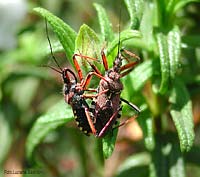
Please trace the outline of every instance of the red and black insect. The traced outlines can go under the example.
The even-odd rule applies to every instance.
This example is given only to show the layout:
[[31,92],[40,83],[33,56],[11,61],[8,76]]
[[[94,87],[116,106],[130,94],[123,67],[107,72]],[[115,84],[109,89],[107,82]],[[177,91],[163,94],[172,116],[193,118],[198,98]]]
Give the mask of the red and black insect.
[[[83,76],[82,71],[77,61],[76,56],[80,56],[79,54],[74,54],[73,57],[73,61],[76,69],[78,73],[78,75],[80,82],[78,82],[78,80],[76,76],[73,71],[67,68],[61,68],[58,63],[54,55],[53,56],[52,48],[48,34],[47,25],[47,23],[45,19],[47,37],[49,44],[52,57],[58,67],[58,69],[51,66],[47,66],[49,67],[62,75],[62,78],[64,83],[63,92],[65,100],[72,108],[76,122],[79,128],[84,134],[88,135],[96,130],[92,130],[93,126],[92,125],[92,121],[94,120],[93,116],[89,110],[89,107],[87,101],[86,103],[86,98],[93,98],[92,95],[88,95],[83,93],[87,90],[92,91],[96,91],[93,89],[87,89],[88,86],[90,82],[92,75],[98,75],[97,73],[93,72],[88,73],[84,80]],[[93,60],[94,59],[86,56],[81,56],[83,58],[89,59]]]
[[[121,78],[128,74],[140,60],[140,58],[134,54],[128,51],[123,49],[124,50],[119,51],[119,46],[120,42],[119,40],[118,49],[118,53],[113,63],[113,67],[109,69],[108,66],[107,60],[104,52],[101,53],[104,67],[105,69],[105,76],[103,76],[96,66],[88,62],[96,73],[101,76],[101,78],[98,89],[98,93],[102,93],[97,96],[93,101],[90,110],[93,114],[94,121],[91,129],[95,131],[91,132],[96,135],[98,137],[102,137],[106,135],[109,130],[113,129],[113,125],[116,123],[117,119],[121,117],[121,101],[125,102],[126,103],[130,106],[139,114],[140,112],[139,108],[126,100],[122,98],[120,98],[121,91],[123,90],[123,85],[120,80],[120,78]],[[122,52],[126,52],[124,53],[127,54],[131,57],[135,58],[138,60],[130,62],[127,58],[122,55]],[[129,62],[127,64],[122,66],[122,60],[125,59]]]

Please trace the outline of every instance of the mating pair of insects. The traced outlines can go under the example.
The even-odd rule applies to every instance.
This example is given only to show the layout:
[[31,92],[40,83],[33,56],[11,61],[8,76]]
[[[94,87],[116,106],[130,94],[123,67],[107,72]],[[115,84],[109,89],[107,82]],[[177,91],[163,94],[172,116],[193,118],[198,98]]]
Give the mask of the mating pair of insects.
[[[105,54],[103,50],[101,52],[101,57],[103,65],[105,70],[105,74],[102,74],[99,69],[95,66],[91,60],[97,60],[97,59],[87,56],[80,54],[73,54],[73,61],[75,68],[77,72],[77,77],[71,69],[67,68],[61,68],[55,58],[52,51],[52,47],[48,36],[47,23],[46,24],[46,30],[47,38],[49,43],[52,56],[59,69],[49,67],[61,74],[64,84],[63,92],[65,100],[72,108],[76,122],[79,128],[84,134],[88,135],[92,134],[98,137],[103,137],[110,131],[126,123],[125,122],[118,125],[116,125],[117,119],[121,117],[121,109],[122,111],[121,100],[127,104],[139,114],[140,110],[137,106],[120,97],[121,92],[123,89],[123,85],[120,79],[128,74],[140,60],[138,56],[126,50],[119,50],[120,42],[120,38],[119,36],[118,52],[116,57],[113,63],[113,65],[109,70],[107,59]],[[77,60],[77,57],[86,60],[91,69],[84,79],[80,65]],[[93,76],[100,78],[99,84],[97,89],[92,89],[88,87]],[[123,55],[123,53],[131,57],[136,59],[136,61],[131,61]],[[125,59],[129,62],[122,66],[122,60]],[[88,104],[87,99],[93,99],[90,105]],[[93,94],[88,94],[88,92],[96,92]]]

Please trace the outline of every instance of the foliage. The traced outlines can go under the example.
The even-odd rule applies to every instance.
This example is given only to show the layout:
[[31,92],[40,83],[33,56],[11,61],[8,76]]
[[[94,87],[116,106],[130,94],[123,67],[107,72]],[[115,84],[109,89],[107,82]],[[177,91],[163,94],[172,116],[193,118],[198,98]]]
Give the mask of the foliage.
[[[33,18],[40,16],[47,21],[57,38],[52,40],[53,52],[61,58],[64,51],[67,59],[67,64],[73,67],[72,54],[79,52],[85,55],[101,59],[100,53],[103,47],[108,59],[109,66],[112,66],[113,59],[116,55],[120,37],[120,47],[124,47],[133,52],[137,52],[142,60],[140,64],[123,79],[124,88],[122,96],[140,107],[142,111],[137,120],[142,131],[144,144],[139,141],[132,146],[133,142],[129,138],[131,150],[139,153],[129,153],[128,157],[124,156],[124,161],[114,170],[112,175],[117,177],[128,176],[150,176],[154,177],[161,176],[187,176],[189,165],[197,166],[197,174],[200,173],[199,164],[199,156],[200,144],[195,139],[199,139],[199,110],[196,115],[194,108],[199,106],[200,88],[200,77],[199,73],[200,65],[200,58],[199,27],[198,20],[191,18],[190,9],[192,9],[193,16],[200,17],[198,13],[199,7],[199,0],[177,0],[163,1],[126,0],[116,3],[120,4],[120,9],[117,9],[118,17],[124,24],[114,32],[108,10],[109,3],[104,2],[104,6],[98,3],[93,4],[97,12],[100,34],[96,32],[95,25],[97,18],[92,16],[93,21],[90,25],[82,24],[78,31],[46,9],[40,7],[34,8],[32,15],[33,17],[32,27],[22,29],[18,36],[19,40],[19,48],[9,52],[2,51],[0,63],[0,127],[0,138],[3,142],[0,146],[0,163],[5,165],[17,145],[26,149],[21,158],[29,162],[23,168],[43,168],[48,175],[59,176],[66,175],[66,169],[58,170],[62,165],[53,162],[67,161],[65,157],[69,154],[68,158],[73,159],[72,155],[76,160],[75,165],[80,166],[79,170],[75,170],[67,163],[71,176],[104,176],[102,168],[106,165],[105,158],[112,158],[112,154],[118,143],[117,135],[118,129],[114,129],[114,132],[102,139],[98,139],[94,137],[86,137],[73,126],[74,119],[70,106],[66,105],[59,91],[62,84],[55,77],[56,73],[50,73],[46,68],[38,67],[52,60],[46,58],[51,55],[47,41],[46,36],[39,36],[45,33],[45,29],[38,17],[36,24]],[[123,113],[122,118],[134,116],[134,111],[123,105]],[[97,87],[99,79],[93,78],[92,86]],[[123,13],[130,16],[128,23],[124,21]],[[86,74],[90,69],[87,65],[82,65],[83,69]],[[102,70],[101,61],[96,66]],[[15,155],[19,153],[18,148]]]

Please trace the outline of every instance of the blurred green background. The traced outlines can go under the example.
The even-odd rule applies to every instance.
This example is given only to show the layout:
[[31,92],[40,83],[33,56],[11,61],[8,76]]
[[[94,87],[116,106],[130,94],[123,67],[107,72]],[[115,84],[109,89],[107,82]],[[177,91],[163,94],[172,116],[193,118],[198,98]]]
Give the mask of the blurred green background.
[[[9,0],[0,2],[0,166],[1,176],[6,176],[5,170],[39,170],[43,172],[33,176],[67,176],[82,177],[103,176],[108,177],[115,176],[120,177],[127,176],[186,176],[195,177],[200,176],[200,74],[200,1],[184,1],[172,0],[158,1],[127,0],[120,2],[120,0],[39,0]],[[46,36],[44,19],[32,12],[34,7],[43,7],[60,18],[78,32],[80,27],[84,23],[90,27],[100,36],[102,35],[96,10],[93,5],[94,2],[102,5],[113,27],[114,34],[117,38],[119,22],[121,30],[128,29],[133,29],[141,31],[142,39],[125,41],[123,46],[138,54],[142,60],[141,64],[128,77],[123,80],[125,89],[122,95],[140,107],[144,111],[138,119],[120,128],[114,151],[111,157],[107,161],[103,159],[102,150],[98,150],[102,142],[94,137],[87,137],[80,132],[73,121],[50,132],[39,142],[32,159],[28,159],[25,152],[27,138],[36,120],[58,102],[63,99],[62,90],[62,80],[60,75],[46,67],[41,67],[46,64],[53,65]],[[168,55],[163,52],[165,37],[178,28],[177,32],[172,38],[171,47],[178,48],[173,54],[177,56],[176,71],[170,76],[168,86],[164,85],[160,93],[158,88],[160,84],[167,84],[163,79],[166,72],[161,58],[165,60]],[[51,41],[57,58],[62,66],[71,67],[56,36],[49,27]],[[185,109],[175,109],[187,101],[192,104],[192,110],[190,105]],[[176,34],[180,35],[180,44],[173,39],[179,39]],[[125,112],[123,117],[130,117],[130,113]],[[105,47],[102,43],[100,48]],[[133,89],[129,86],[135,85]]]

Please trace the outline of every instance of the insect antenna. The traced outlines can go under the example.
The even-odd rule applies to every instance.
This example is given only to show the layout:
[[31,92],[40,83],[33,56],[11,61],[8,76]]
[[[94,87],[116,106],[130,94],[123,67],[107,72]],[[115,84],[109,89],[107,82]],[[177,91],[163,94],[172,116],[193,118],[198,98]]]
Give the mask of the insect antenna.
[[56,68],[52,66],[46,65],[41,66],[44,67],[48,67],[57,72],[61,74],[62,74],[62,71],[61,71]]
[[[120,30],[121,16],[121,8],[122,8],[120,4],[119,14],[120,16],[119,15],[119,20],[118,33],[118,51],[117,56],[119,56],[120,50],[120,43],[121,45],[120,36],[120,32],[121,28]],[[121,2],[121,4],[122,4],[122,3]]]
[[[60,70],[59,73],[62,73],[62,69],[58,63],[55,56],[54,56],[51,43],[49,37],[48,29],[46,17],[45,20],[45,26],[47,39],[50,47],[50,51],[53,59],[56,64]],[[59,71],[55,68],[50,66],[47,66],[54,70],[58,72]]]

